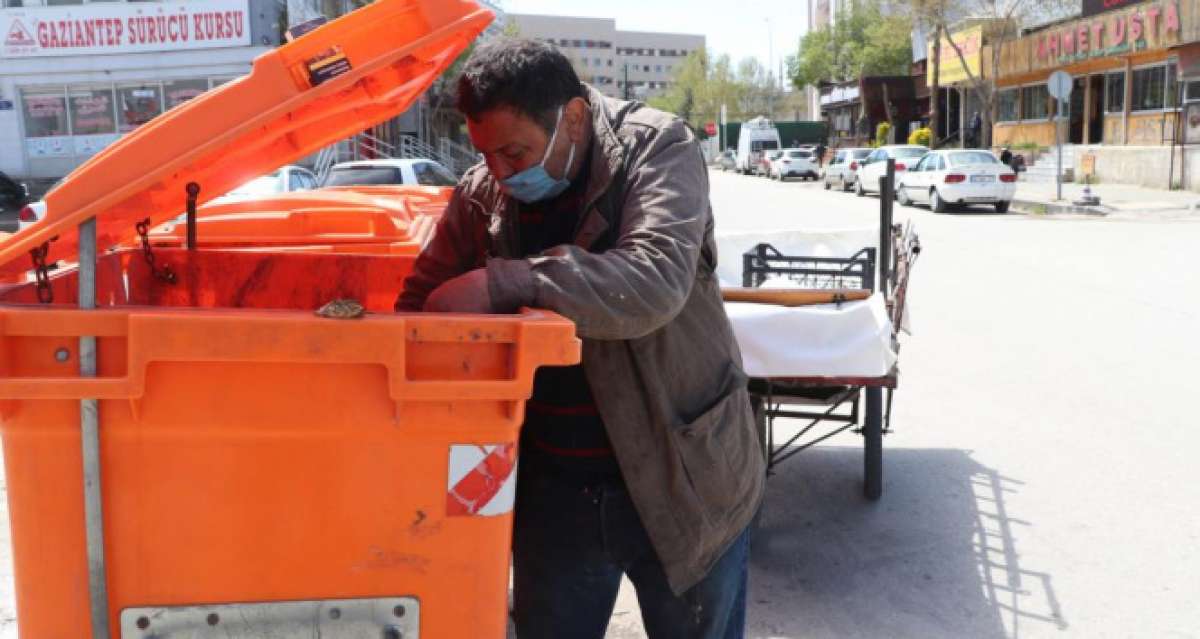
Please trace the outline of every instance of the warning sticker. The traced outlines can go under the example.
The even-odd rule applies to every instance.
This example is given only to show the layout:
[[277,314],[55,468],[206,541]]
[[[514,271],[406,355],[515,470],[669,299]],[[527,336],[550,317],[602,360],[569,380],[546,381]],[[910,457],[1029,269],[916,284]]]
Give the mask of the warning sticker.
[[449,457],[446,507],[448,516],[494,516],[512,512],[515,500],[516,476],[516,448],[514,444],[492,445],[451,445]]
[[311,85],[315,87],[327,81],[350,71],[352,67],[348,59],[340,47],[336,45],[327,49],[320,54],[306,61]]

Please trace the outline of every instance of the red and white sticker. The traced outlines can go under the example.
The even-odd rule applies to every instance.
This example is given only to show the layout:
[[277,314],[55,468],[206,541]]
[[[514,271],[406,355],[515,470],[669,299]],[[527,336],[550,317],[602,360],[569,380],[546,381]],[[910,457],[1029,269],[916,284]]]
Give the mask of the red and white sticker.
[[495,516],[511,512],[514,506],[516,482],[516,446],[512,444],[492,445],[451,445],[449,457],[446,507],[448,516]]

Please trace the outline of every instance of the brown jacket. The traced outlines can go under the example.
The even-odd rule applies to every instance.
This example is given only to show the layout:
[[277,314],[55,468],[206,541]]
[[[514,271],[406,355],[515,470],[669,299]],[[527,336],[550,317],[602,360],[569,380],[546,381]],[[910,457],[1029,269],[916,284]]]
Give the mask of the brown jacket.
[[550,309],[574,321],[583,343],[583,365],[628,488],[674,591],[680,594],[700,580],[751,520],[761,499],[765,474],[738,350],[720,297],[706,167],[694,136],[680,119],[640,104],[609,99],[589,88],[594,137],[585,208],[574,242],[526,259],[520,253],[515,207],[482,164],[469,171],[458,186],[430,245],[421,253],[396,305],[397,310],[419,311],[429,293],[441,283],[468,270],[486,265],[493,303],[503,311],[528,306]]

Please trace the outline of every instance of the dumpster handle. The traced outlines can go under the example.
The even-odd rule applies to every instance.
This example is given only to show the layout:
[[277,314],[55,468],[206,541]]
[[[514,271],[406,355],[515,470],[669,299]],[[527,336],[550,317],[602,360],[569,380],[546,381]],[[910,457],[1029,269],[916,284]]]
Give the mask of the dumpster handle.
[[[85,334],[126,338],[126,370],[123,376],[75,377],[0,377],[0,399],[138,399],[144,395],[147,365],[156,362],[224,362],[343,363],[377,364],[388,369],[390,395],[395,401],[514,400],[527,398],[534,368],[544,365],[571,365],[579,362],[580,344],[569,321],[549,312],[524,309],[519,316],[483,318],[477,315],[460,316],[461,322],[451,315],[415,316],[378,321],[370,317],[349,323],[293,314],[247,314],[243,312],[163,313],[126,314],[120,321],[123,330],[115,330],[113,312],[90,311],[84,316],[100,320],[90,326],[83,322],[56,322],[56,336],[79,336]],[[511,343],[517,345],[508,377],[488,380],[412,380],[406,373],[406,350],[411,343]],[[36,325],[40,315],[28,315],[18,320],[14,313],[4,324],[8,335],[46,335],[50,330]],[[367,339],[340,339],[350,329]]]

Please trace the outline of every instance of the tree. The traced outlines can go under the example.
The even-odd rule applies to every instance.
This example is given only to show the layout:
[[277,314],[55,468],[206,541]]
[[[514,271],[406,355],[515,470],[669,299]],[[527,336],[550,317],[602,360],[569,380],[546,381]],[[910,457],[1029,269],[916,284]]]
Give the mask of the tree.
[[679,115],[697,130],[702,130],[704,123],[718,120],[722,105],[727,107],[728,117],[732,120],[743,120],[769,112],[771,106],[783,105],[783,97],[777,86],[777,78],[771,74],[754,58],[743,59],[736,67],[728,55],[714,56],[707,51],[699,50],[690,54],[675,71],[669,89],[664,93],[647,101],[651,106]]
[[798,89],[825,81],[839,82],[853,80],[865,76],[888,75],[908,75],[911,62],[911,16],[899,10],[884,12],[881,0],[859,0],[848,5],[842,4],[832,27],[808,32],[801,41],[798,53],[788,61],[792,84]]

